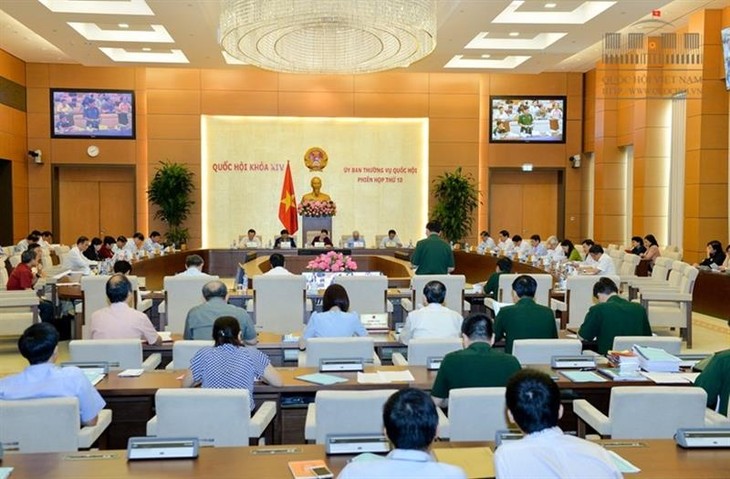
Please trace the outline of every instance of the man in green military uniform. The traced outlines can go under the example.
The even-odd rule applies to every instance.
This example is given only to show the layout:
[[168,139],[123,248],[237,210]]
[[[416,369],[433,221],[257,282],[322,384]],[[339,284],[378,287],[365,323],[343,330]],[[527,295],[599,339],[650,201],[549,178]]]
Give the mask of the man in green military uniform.
[[712,409],[716,409],[719,401],[719,412],[724,415],[728,414],[730,395],[730,350],[726,350],[721,352],[716,353],[709,363],[695,381],[695,385],[703,388],[707,393],[707,406]]
[[558,337],[554,313],[550,308],[536,303],[534,299],[537,288],[537,282],[533,277],[526,275],[520,275],[512,282],[512,293],[514,305],[506,306],[501,309],[496,317],[494,329],[495,341],[499,341],[506,336],[505,352],[511,354],[514,340],[519,339],[554,339]]
[[484,313],[476,313],[467,317],[463,322],[461,330],[465,349],[447,354],[443,359],[431,391],[433,399],[437,406],[446,408],[450,390],[459,388],[476,387],[504,387],[512,375],[521,369],[519,362],[513,356],[493,350],[490,346],[494,343],[493,327],[490,319]]
[[503,257],[498,260],[496,267],[495,272],[491,274],[487,282],[484,287],[484,294],[492,298],[498,299],[499,281],[499,277],[503,274],[509,274],[512,269],[512,260],[507,257]]
[[651,336],[652,333],[646,310],[639,304],[630,302],[618,296],[618,288],[610,278],[602,277],[595,284],[593,288],[593,296],[597,298],[599,303],[590,308],[579,331],[580,338],[590,341],[598,340],[598,354],[606,354],[613,346],[613,341],[616,336]]
[[447,274],[453,270],[455,265],[453,252],[448,244],[439,237],[441,227],[439,223],[435,221],[430,221],[426,226],[427,239],[419,240],[411,258],[411,263],[417,268],[415,274],[422,275],[428,275]]

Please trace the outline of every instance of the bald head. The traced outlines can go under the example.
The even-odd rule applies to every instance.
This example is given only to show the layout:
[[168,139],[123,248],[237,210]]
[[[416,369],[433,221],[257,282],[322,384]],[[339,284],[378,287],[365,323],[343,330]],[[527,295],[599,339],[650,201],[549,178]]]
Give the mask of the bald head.
[[208,301],[213,298],[226,298],[228,293],[226,285],[222,282],[218,280],[214,280],[205,284],[202,289],[202,294],[206,301]]
[[111,276],[106,285],[106,294],[109,300],[112,304],[126,301],[132,291],[132,285],[128,278],[124,275],[118,273]]

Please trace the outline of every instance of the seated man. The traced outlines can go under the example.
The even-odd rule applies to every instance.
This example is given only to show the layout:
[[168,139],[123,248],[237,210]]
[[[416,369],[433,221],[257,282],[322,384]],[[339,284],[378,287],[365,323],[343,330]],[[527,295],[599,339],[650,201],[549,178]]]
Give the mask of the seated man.
[[380,244],[380,248],[388,248],[403,247],[403,243],[401,241],[398,237],[396,232],[394,229],[390,229],[387,236],[382,239]]
[[442,407],[447,407],[450,390],[459,388],[476,387],[504,387],[512,375],[521,369],[518,360],[511,355],[493,350],[491,346],[494,341],[492,321],[484,313],[475,313],[467,317],[462,324],[461,332],[465,349],[449,353],[444,357],[431,391],[432,398],[436,405]]
[[433,338],[459,338],[463,317],[457,312],[443,306],[446,296],[446,288],[444,284],[438,281],[430,281],[424,287],[423,291],[425,307],[410,312],[407,317],[399,339],[404,344],[408,344],[410,339]]
[[436,436],[438,423],[438,417],[436,409],[426,393],[417,389],[405,388],[393,394],[385,403],[383,409],[383,423],[387,437],[395,448],[382,460],[350,462],[341,472],[337,479],[401,478],[406,479],[416,478],[423,479],[452,479],[467,478],[463,471],[455,466],[437,462],[428,451]]
[[526,258],[532,254],[532,248],[529,242],[524,240],[520,235],[515,235],[512,237],[512,241],[514,249],[513,252],[517,253],[519,258]]
[[[99,412],[104,408],[105,402],[82,371],[75,367],[59,368],[54,364],[58,356],[59,334],[52,325],[45,323],[36,323],[26,329],[18,341],[18,348],[21,354],[30,364],[23,372],[0,379],[0,400],[14,400],[59,397],[78,397],[81,426],[92,426],[96,424]],[[39,430],[39,435],[44,432]]]
[[541,372],[527,369],[519,372],[512,377],[507,384],[506,395],[507,414],[511,422],[516,422],[525,435],[523,439],[503,443],[496,451],[494,458],[496,476],[501,479],[539,478],[544,479],[618,479],[623,477],[606,450],[599,445],[564,433],[557,425],[563,413],[560,391],[556,383],[547,375]]
[[122,274],[117,273],[111,276],[106,285],[106,295],[110,303],[108,307],[95,311],[91,316],[91,339],[143,339],[149,344],[162,344],[162,339],[155,329],[150,320],[146,315],[130,307],[128,303],[131,299],[133,292],[132,285],[128,278]]
[[541,241],[541,237],[537,234],[533,234],[530,239],[530,245],[532,249],[532,254],[538,257],[543,257],[547,255],[548,251],[545,245],[543,245]]
[[615,275],[616,273],[615,265],[612,259],[608,254],[604,253],[602,246],[598,244],[595,244],[589,247],[588,254],[589,256],[583,264],[581,271],[586,274],[607,275]]
[[514,248],[513,242],[508,231],[506,230],[501,230],[499,233],[499,241],[497,245],[500,250],[502,254],[510,254],[513,252]]
[[609,278],[600,278],[593,286],[593,296],[598,299],[598,304],[593,305],[588,311],[578,334],[580,338],[590,341],[597,340],[598,344],[597,353],[604,355],[612,348],[615,336],[651,336],[652,334],[646,310],[640,304],[627,301],[618,295],[618,289],[615,283]]
[[329,236],[329,231],[326,229],[322,229],[319,235],[315,236],[311,244],[312,246],[316,247],[320,247],[322,246],[330,248],[333,246],[332,240]]
[[225,284],[217,279],[205,284],[201,291],[206,303],[195,306],[187,314],[184,330],[184,340],[207,340],[212,337],[213,323],[220,317],[226,316],[235,318],[240,323],[240,329],[244,343],[252,346],[258,342],[255,328],[249,315],[244,309],[227,303],[228,290]]
[[703,388],[707,393],[707,406],[712,409],[715,409],[722,414],[727,415],[729,410],[728,402],[730,401],[730,349],[725,351],[717,352],[702,372],[695,381],[695,385]]
[[240,239],[238,246],[240,248],[261,248],[261,243],[257,236],[255,229],[249,229],[246,236]]
[[360,234],[358,230],[353,230],[351,237],[347,239],[345,247],[349,248],[365,248],[366,246],[365,240]]
[[276,238],[274,244],[274,248],[277,249],[282,248],[282,243],[287,244],[289,248],[296,248],[296,243],[294,238],[290,236],[288,229],[282,229],[280,232],[280,237]]
[[511,354],[514,340],[519,339],[556,339],[558,336],[553,309],[537,304],[534,299],[537,288],[537,282],[533,277],[526,275],[520,275],[512,282],[512,297],[515,304],[501,308],[496,318],[494,327],[495,341],[499,341],[506,336],[505,352]]
[[186,270],[183,272],[177,274],[177,275],[190,276],[211,276],[203,272],[204,261],[202,257],[196,254],[192,254],[187,256],[185,262]]
[[127,238],[121,235],[116,238],[116,244],[112,247],[112,251],[113,255],[112,260],[114,262],[123,260],[127,261],[131,261],[133,257],[133,253],[128,245],[129,244]]
[[145,239],[142,248],[149,254],[157,254],[163,249],[163,245],[161,242],[162,238],[161,234],[157,231],[152,231],[147,239]]
[[63,262],[62,269],[77,272],[87,275],[91,273],[91,266],[96,264],[96,262],[88,260],[82,253],[89,247],[90,243],[89,238],[85,236],[80,236],[77,240],[76,244],[69,252],[66,256]]
[[512,260],[507,257],[502,257],[497,262],[495,271],[489,278],[484,287],[484,294],[492,298],[498,299],[499,285],[499,277],[503,274],[507,274],[511,273],[512,267]]
[[480,242],[477,248],[477,253],[481,254],[485,254],[492,251],[496,248],[496,244],[489,234],[487,230],[480,232]]
[[47,230],[46,230],[41,233],[41,237],[38,243],[41,247],[46,248],[50,248],[51,244],[53,244],[53,235],[51,231]]
[[[5,288],[9,291],[33,290],[36,283],[41,276],[40,272],[34,272],[33,269],[38,268],[40,259],[41,251],[40,247],[25,249],[21,255],[21,262],[13,270],[10,275]],[[43,322],[54,323],[54,308],[52,302],[44,299],[39,299],[39,313],[40,317]]]
[[269,262],[272,268],[263,274],[266,275],[292,275],[285,267],[285,258],[283,254],[275,253],[270,256]]
[[38,244],[40,240],[41,236],[41,232],[37,230],[32,231],[26,238],[22,240],[16,245],[15,244],[14,253],[19,254],[28,249],[29,244]]
[[127,248],[130,248],[134,258],[140,258],[146,255],[145,244],[145,239],[144,235],[140,232],[136,232],[133,234],[131,246],[128,242]]

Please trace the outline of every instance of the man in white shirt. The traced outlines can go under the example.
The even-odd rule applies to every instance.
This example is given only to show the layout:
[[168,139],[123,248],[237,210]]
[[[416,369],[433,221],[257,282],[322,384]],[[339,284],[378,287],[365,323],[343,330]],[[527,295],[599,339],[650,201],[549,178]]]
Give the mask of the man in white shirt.
[[185,271],[177,274],[177,275],[192,276],[210,276],[203,272],[204,261],[202,257],[196,254],[192,254],[187,256],[185,261],[186,269]]
[[348,248],[366,248],[365,240],[360,234],[358,230],[353,230],[351,237],[347,239],[346,246]]
[[261,248],[261,243],[257,237],[255,229],[249,229],[246,236],[242,238],[239,242],[238,247],[241,248]]
[[380,243],[380,248],[385,248],[404,247],[401,241],[398,237],[396,232],[394,229],[390,229],[387,236],[382,239]]
[[515,252],[517,252],[520,258],[525,258],[532,254],[532,248],[529,242],[524,240],[520,235],[514,235],[512,238],[513,247]]
[[386,402],[383,408],[383,423],[388,440],[393,444],[394,448],[386,457],[380,460],[350,462],[341,472],[337,479],[366,479],[379,478],[390,479],[394,478],[411,479],[466,479],[463,469],[452,465],[436,462],[428,451],[436,436],[438,421],[437,411],[428,394],[417,389],[405,388],[393,394]]
[[480,233],[480,242],[477,248],[477,253],[481,254],[485,254],[495,249],[496,245],[494,241],[486,230]]
[[112,262],[115,263],[118,261],[126,261],[131,262],[133,258],[133,254],[131,250],[127,247],[128,241],[126,237],[119,235],[116,240],[116,244],[112,248],[113,255]]
[[132,298],[133,290],[131,282],[125,275],[118,273],[111,276],[106,285],[106,294],[111,306],[95,311],[91,316],[91,339],[141,339],[150,344],[162,344],[162,339],[155,329],[150,320],[145,314],[130,307],[128,303]]
[[140,232],[135,232],[133,236],[133,240],[131,244],[129,242],[127,246],[130,250],[135,258],[140,258],[145,252],[145,239],[144,235]]
[[543,479],[618,479],[623,477],[616,467],[607,451],[598,445],[582,439],[564,434],[557,424],[563,413],[559,388],[546,374],[534,370],[524,369],[512,375],[507,385],[506,392],[507,413],[511,422],[515,422],[526,435],[523,439],[503,443],[496,451],[494,460],[497,479],[520,479],[524,478]]
[[161,251],[163,247],[161,243],[161,234],[157,231],[152,231],[149,236],[146,240],[144,240],[142,248],[149,254],[155,254]]
[[285,257],[279,253],[275,253],[270,256],[269,262],[272,268],[263,274],[268,276],[275,275],[290,275],[293,274],[284,267],[285,263]]
[[50,247],[53,242],[53,235],[51,231],[47,230],[46,230],[41,233],[41,237],[38,243],[42,248],[46,248],[46,249],[50,248]]
[[616,275],[615,265],[612,259],[608,254],[604,253],[602,246],[598,244],[595,244],[589,248],[589,254],[590,262],[587,257],[583,265],[588,267],[581,270],[587,274],[594,274],[602,276],[607,275]]
[[538,257],[543,257],[547,255],[548,251],[545,245],[543,245],[541,241],[541,237],[537,234],[533,234],[530,239],[530,243],[532,250],[532,254]]
[[82,254],[89,247],[90,243],[89,238],[85,236],[80,236],[77,240],[76,245],[69,251],[64,260],[62,269],[77,272],[87,275],[91,273],[91,266],[96,265],[96,261],[91,261]]
[[407,316],[406,321],[399,338],[402,343],[407,344],[411,339],[420,338],[461,338],[461,326],[464,318],[457,312],[447,308],[443,304],[446,297],[446,288],[444,284],[438,281],[429,281],[423,289],[425,307],[413,311]]
[[501,230],[499,234],[500,236],[498,246],[503,254],[512,254],[514,247],[513,242],[507,230]]
[[29,234],[26,238],[22,240],[15,246],[14,251],[17,255],[28,249],[29,244],[34,244],[39,243],[40,237],[40,231],[35,230]]

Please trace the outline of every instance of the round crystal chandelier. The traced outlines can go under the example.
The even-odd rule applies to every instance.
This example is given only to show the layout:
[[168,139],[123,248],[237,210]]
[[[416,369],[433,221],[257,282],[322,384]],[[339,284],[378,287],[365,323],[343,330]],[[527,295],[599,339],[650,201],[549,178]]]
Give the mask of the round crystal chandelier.
[[348,74],[373,72],[408,66],[430,54],[436,46],[436,0],[223,0],[220,20],[220,44],[228,54],[247,63],[266,69],[281,72],[302,73]]

